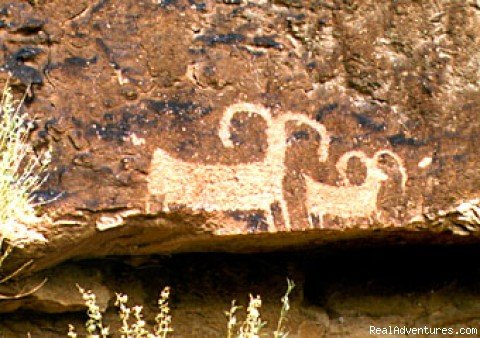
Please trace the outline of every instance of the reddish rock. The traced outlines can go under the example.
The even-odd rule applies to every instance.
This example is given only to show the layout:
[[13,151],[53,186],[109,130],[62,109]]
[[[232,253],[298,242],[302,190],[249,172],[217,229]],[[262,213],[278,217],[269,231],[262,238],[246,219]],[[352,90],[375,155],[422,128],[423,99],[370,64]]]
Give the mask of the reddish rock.
[[[34,269],[41,269],[70,258],[205,250],[250,251],[310,245],[343,238],[378,236],[373,232],[380,229],[387,241],[392,230],[409,240],[462,241],[475,239],[479,224],[480,173],[477,140],[480,131],[479,56],[480,11],[474,2],[397,1],[380,4],[375,1],[250,1],[222,3],[217,1],[91,1],[58,1],[3,1],[0,7],[0,30],[4,78],[11,73],[18,93],[33,85],[25,108],[39,124],[31,139],[37,150],[52,148],[53,157],[48,180],[37,198],[54,200],[42,209],[52,220],[39,229],[50,243],[30,246],[22,255],[35,259]],[[441,235],[442,230],[468,238]]]

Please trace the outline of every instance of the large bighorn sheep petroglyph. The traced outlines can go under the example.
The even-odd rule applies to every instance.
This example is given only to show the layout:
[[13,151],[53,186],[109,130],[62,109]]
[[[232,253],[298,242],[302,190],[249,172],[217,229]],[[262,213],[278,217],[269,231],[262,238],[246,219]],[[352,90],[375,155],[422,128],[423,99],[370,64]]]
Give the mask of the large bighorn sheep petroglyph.
[[328,150],[330,139],[328,133],[323,125],[301,114],[287,113],[273,118],[269,109],[260,105],[245,103],[239,103],[229,106],[225,111],[220,123],[219,136],[225,147],[233,147],[230,129],[232,120],[235,114],[242,112],[260,115],[265,121],[267,126],[266,131],[268,148],[262,161],[232,165],[217,164],[207,165],[182,161],[174,158],[162,149],[156,149],[153,155],[150,174],[148,180],[148,188],[151,195],[163,196],[162,211],[169,211],[171,206],[178,205],[194,210],[215,211],[243,211],[260,210],[265,213],[267,223],[271,232],[276,230],[272,209],[273,203],[279,203],[286,229],[291,229],[289,214],[286,201],[283,192],[283,181],[286,170],[284,162],[287,145],[286,138],[286,123],[292,121],[309,126],[319,133],[321,138],[318,154],[320,161],[325,161],[328,156]]
[[[400,173],[402,177],[401,184],[402,192],[405,188],[405,185],[408,177],[401,159],[394,153],[388,150],[379,150],[370,159],[363,151],[351,151],[344,154],[338,161],[336,165],[337,169],[344,181],[344,186],[332,186],[316,181],[306,174],[303,175],[306,183],[306,207],[308,214],[308,219],[311,227],[314,227],[313,220],[314,215],[320,218],[320,227],[323,228],[323,217],[327,214],[344,218],[353,217],[369,217],[377,211],[377,198],[382,182],[387,180],[388,176],[378,166],[378,161],[382,155],[390,155],[398,164]],[[366,176],[363,183],[359,185],[351,185],[346,175],[349,159],[356,157],[366,166]]]

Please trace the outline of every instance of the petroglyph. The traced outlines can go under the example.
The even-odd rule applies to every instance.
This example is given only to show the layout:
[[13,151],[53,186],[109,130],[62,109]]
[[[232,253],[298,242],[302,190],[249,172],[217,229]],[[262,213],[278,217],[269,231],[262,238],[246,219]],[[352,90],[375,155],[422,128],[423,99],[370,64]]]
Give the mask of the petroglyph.
[[[267,149],[263,160],[233,165],[192,163],[177,159],[160,148],[155,150],[148,179],[149,194],[163,198],[162,210],[167,212],[176,206],[183,207],[196,211],[251,211],[258,210],[264,212],[269,231],[276,231],[272,208],[276,202],[280,205],[283,221],[287,230],[291,229],[290,215],[283,191],[283,181],[286,174],[285,159],[287,147],[286,125],[290,122],[308,125],[322,137],[317,152],[320,162],[325,162],[328,158],[330,136],[323,125],[301,114],[287,113],[273,117],[270,109],[252,103],[238,103],[227,107],[221,119],[218,134],[223,145],[228,148],[234,147],[230,130],[233,117],[238,113],[244,112],[261,116],[266,122]],[[350,151],[341,156],[335,165],[343,181],[341,186],[333,186],[318,182],[308,175],[304,174],[306,189],[305,205],[310,226],[314,227],[313,217],[319,217],[322,228],[325,214],[345,218],[370,217],[378,211],[377,200],[382,183],[390,177],[378,166],[382,156],[391,156],[397,164],[401,177],[401,187],[403,192],[408,178],[402,159],[391,150],[379,150],[371,158],[361,151]],[[348,163],[351,158],[358,158],[366,168],[366,177],[361,185],[352,185],[346,175]]]
[[238,103],[230,106],[226,109],[221,120],[218,135],[225,147],[233,147],[230,130],[232,119],[236,113],[245,112],[260,115],[265,121],[267,125],[266,132],[268,148],[262,161],[230,165],[217,164],[209,165],[187,162],[176,159],[160,148],[156,149],[153,155],[150,173],[148,179],[148,187],[150,194],[163,197],[162,211],[168,212],[172,206],[183,206],[192,210],[215,211],[247,211],[258,210],[263,211],[270,231],[276,231],[272,208],[275,203],[280,203],[283,221],[287,230],[291,228],[290,219],[287,204],[283,192],[283,180],[286,172],[285,161],[285,155],[287,146],[285,125],[290,121],[310,126],[320,134],[321,140],[318,150],[319,161],[325,161],[328,157],[328,150],[330,139],[325,127],[321,124],[303,115],[294,113],[286,113],[272,118],[271,110],[260,105],[245,103]]
[[[408,177],[402,161],[396,154],[388,150],[382,150],[377,152],[370,159],[363,151],[350,151],[341,156],[336,165],[337,170],[344,180],[343,186],[335,186],[329,185],[316,181],[306,174],[303,175],[306,183],[306,199],[305,203],[308,214],[308,219],[311,227],[314,228],[313,217],[319,217],[320,223],[320,227],[323,228],[323,218],[327,214],[344,218],[355,217],[369,217],[377,212],[377,198],[382,182],[387,180],[388,176],[378,166],[378,161],[382,155],[390,155],[398,164],[400,173],[402,177],[401,186],[403,192]],[[358,158],[366,166],[366,176],[364,182],[359,185],[351,185],[346,175],[346,172],[349,160],[354,157]]]

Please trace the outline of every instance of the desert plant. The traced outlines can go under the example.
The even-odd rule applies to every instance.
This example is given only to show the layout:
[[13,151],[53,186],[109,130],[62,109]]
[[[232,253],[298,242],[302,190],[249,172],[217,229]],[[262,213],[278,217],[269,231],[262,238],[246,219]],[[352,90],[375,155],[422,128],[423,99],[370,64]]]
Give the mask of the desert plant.
[[[119,315],[122,322],[122,327],[120,328],[121,338],[165,338],[170,332],[174,332],[171,326],[171,316],[168,301],[170,293],[170,289],[167,285],[161,292],[158,301],[159,313],[156,315],[155,320],[156,324],[152,334],[145,327],[145,322],[143,319],[142,310],[143,310],[142,306],[135,306],[130,308],[126,305],[128,301],[128,296],[124,294],[117,294],[117,299],[115,305],[119,307]],[[130,315],[133,314],[133,320],[129,323]]]
[[171,325],[172,318],[170,314],[170,308],[168,302],[170,294],[170,287],[166,286],[162,291],[159,298],[158,302],[158,306],[160,311],[155,318],[156,323],[155,332],[159,337],[164,338],[171,332],[173,332],[173,329]]
[[267,324],[260,318],[260,308],[262,304],[261,298],[258,294],[255,298],[250,294],[249,304],[246,310],[246,318],[240,326],[237,338],[259,338],[261,329]]
[[[37,217],[32,192],[39,188],[45,178],[44,172],[49,161],[49,151],[39,157],[35,155],[32,148],[28,142],[28,137],[33,127],[26,114],[21,112],[23,99],[19,102],[15,102],[7,80],[1,96],[0,107],[0,268],[14,247],[21,247],[26,244],[35,241],[45,241],[44,236],[28,227],[43,220]],[[19,274],[23,270],[33,262],[29,261],[13,272],[0,279],[0,283],[3,283]],[[34,292],[44,283],[25,293],[9,296],[0,295],[0,299],[7,298],[17,298]]]
[[278,322],[277,323],[277,328],[275,332],[274,330],[274,338],[285,338],[288,336],[288,332],[287,332],[285,327],[285,323],[287,319],[287,314],[290,309],[289,295],[290,295],[293,290],[295,286],[294,282],[288,278],[287,279],[287,290],[282,298],[281,297],[282,306]]
[[237,323],[236,314],[237,310],[241,308],[241,306],[237,306],[235,301],[234,299],[231,303],[231,307],[230,307],[229,311],[225,311],[225,315],[226,315],[228,319],[227,326],[227,338],[232,338],[234,337]]
[[[146,327],[146,323],[142,315],[143,307],[138,305],[131,307],[127,306],[128,300],[128,295],[117,293],[115,305],[119,308],[119,317],[122,324],[118,332],[121,338],[166,338],[173,330],[171,325],[172,319],[168,302],[170,294],[170,287],[166,286],[160,294],[158,302],[159,313],[155,317],[156,324],[151,333]],[[261,319],[260,312],[262,301],[260,296],[253,297],[250,293],[250,299],[246,311],[246,317],[242,322],[237,323],[236,313],[242,307],[236,305],[236,300],[232,301],[229,311],[224,312],[228,318],[227,329],[227,338],[260,338],[262,329],[266,326],[266,322]],[[85,325],[87,333],[87,338],[107,338],[110,334],[109,326],[104,326],[99,306],[96,303],[96,295],[90,290],[86,290],[77,285],[86,305],[88,319]],[[285,338],[289,335],[286,330],[285,323],[287,319],[287,314],[290,308],[289,297],[295,286],[294,282],[287,278],[287,291],[281,299],[282,307],[276,329],[273,334],[274,338]],[[70,324],[67,336],[70,338],[77,338],[78,336],[74,326]]]
[[[138,305],[131,307],[127,306],[128,300],[128,295],[117,293],[115,305],[119,308],[119,317],[122,323],[119,332],[121,338],[166,338],[168,334],[172,332],[170,310],[168,302],[170,294],[170,289],[167,285],[161,292],[158,301],[159,312],[155,318],[156,325],[151,333],[146,327],[146,323],[143,317],[143,307]],[[86,306],[88,319],[85,324],[88,338],[105,338],[109,336],[110,331],[108,326],[104,326],[99,306],[96,303],[96,295],[90,290],[85,290],[77,284],[77,287],[82,296]],[[78,335],[74,326],[70,324],[67,336],[70,338],[77,338]]]
[[[237,323],[236,313],[242,307],[236,305],[236,300],[232,301],[229,311],[225,311],[228,320],[227,327],[227,338],[260,338],[261,330],[268,324],[260,318],[260,309],[262,304],[260,296],[253,297],[251,294],[245,320],[241,323]],[[295,286],[294,282],[287,278],[287,289],[283,297],[281,298],[282,306],[276,329],[273,333],[274,338],[285,338],[289,335],[286,330],[285,323],[287,319],[287,314],[290,309],[289,296],[294,288]]]
[[[103,323],[102,314],[99,307],[96,302],[96,295],[91,290],[87,290],[83,288],[77,284],[76,286],[81,294],[87,308],[88,321],[86,321],[85,326],[89,338],[105,338],[109,335],[110,331],[108,326],[104,326]],[[73,325],[69,325],[68,338],[76,338],[77,334]]]

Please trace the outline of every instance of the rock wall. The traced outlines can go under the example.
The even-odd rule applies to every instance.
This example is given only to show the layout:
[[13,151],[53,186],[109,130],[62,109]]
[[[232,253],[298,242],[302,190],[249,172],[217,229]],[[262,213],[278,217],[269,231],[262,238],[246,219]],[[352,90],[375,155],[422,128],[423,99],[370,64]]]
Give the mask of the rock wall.
[[49,244],[27,248],[23,257],[35,258],[33,269],[41,269],[73,257],[207,250],[251,251],[313,244],[372,233],[379,229],[403,233],[417,231],[408,238],[445,231],[474,238],[479,224],[478,199],[480,195],[479,149],[476,143],[480,133],[480,8],[477,1],[324,1],[275,0],[271,1],[151,0],[1,1],[0,28],[3,80],[11,75],[18,94],[29,87],[26,108],[37,124],[31,140],[38,151],[51,148],[53,159],[44,189],[35,193],[38,200],[52,200],[42,210],[51,220],[37,229],[49,239]]

